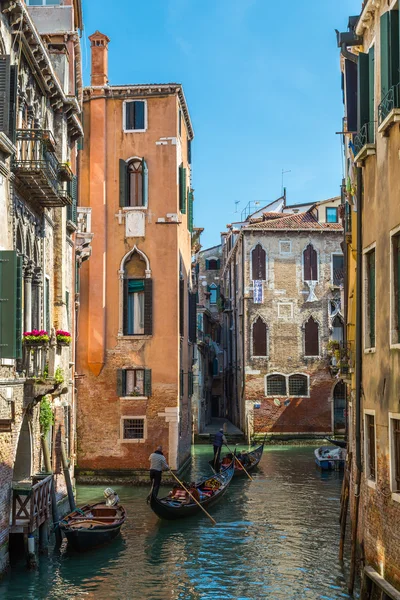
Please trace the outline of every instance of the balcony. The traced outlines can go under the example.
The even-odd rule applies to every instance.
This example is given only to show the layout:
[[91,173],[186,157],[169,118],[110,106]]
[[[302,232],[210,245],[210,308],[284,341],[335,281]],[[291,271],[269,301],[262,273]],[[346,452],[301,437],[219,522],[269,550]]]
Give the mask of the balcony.
[[71,206],[72,200],[68,192],[61,187],[59,181],[60,164],[55,154],[55,142],[50,130],[24,129],[16,131],[16,152],[12,164],[12,169],[17,179],[29,190],[31,198],[35,200],[42,206],[48,208]]
[[12,498],[12,504],[10,529],[11,533],[32,533],[51,517],[51,490],[53,483],[53,475],[37,476],[32,478],[32,483],[28,482],[17,482],[13,483]]
[[368,156],[376,154],[375,135],[375,121],[364,124],[357,135],[355,135],[353,142],[355,150],[355,162],[363,164],[364,161]]
[[395,123],[400,121],[400,84],[396,84],[390,88],[388,92],[381,102],[378,107],[378,132],[385,136],[389,134],[390,129]]

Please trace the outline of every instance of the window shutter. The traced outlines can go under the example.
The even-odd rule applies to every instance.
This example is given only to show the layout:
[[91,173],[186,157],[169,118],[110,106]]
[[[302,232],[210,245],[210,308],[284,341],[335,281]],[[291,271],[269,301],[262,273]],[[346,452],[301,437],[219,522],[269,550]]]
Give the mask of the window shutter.
[[197,310],[196,293],[189,293],[189,342],[196,343],[197,316],[196,314]]
[[188,395],[191,396],[192,396],[194,391],[193,378],[193,373],[194,372],[190,371],[188,373]]
[[10,93],[9,116],[9,122],[8,126],[9,132],[9,137],[13,143],[15,143],[16,137],[16,130],[17,108],[17,96],[18,74],[18,69],[17,65],[12,65],[10,68]]
[[145,396],[150,397],[151,397],[152,393],[152,370],[150,369],[145,369],[144,372],[144,392]]
[[22,325],[22,268],[23,260],[22,256],[17,256],[17,278],[16,301],[16,358],[21,360],[22,356],[22,332],[23,334]]
[[191,164],[192,160],[191,143],[191,141],[188,137],[187,142],[187,154],[188,164]]
[[18,270],[17,259],[17,255],[15,251],[1,251],[0,254],[0,358],[17,358],[17,312],[18,308],[17,297],[17,276]]
[[180,211],[184,214],[186,213],[186,171],[185,167],[184,169],[183,164],[179,167],[179,207]]
[[346,105],[347,127],[349,131],[357,131],[358,124],[357,123],[357,71],[358,73],[357,64],[345,58],[345,91],[346,97],[345,99]]
[[120,199],[119,206],[124,207],[128,205],[128,173],[127,166],[126,162],[122,159],[120,159],[119,162],[120,189]]
[[371,124],[375,119],[375,88],[374,90],[375,82],[375,49],[373,45],[369,51],[368,55],[369,63],[369,92],[368,96],[369,104],[369,115],[368,120]]
[[317,281],[318,277],[317,258],[317,254],[311,243],[306,248],[303,253],[304,267],[304,281]]
[[142,160],[142,206],[147,207],[148,205],[148,169],[147,164],[144,158]]
[[358,114],[357,129],[360,130],[369,120],[369,55],[364,53],[359,53],[358,64],[358,88],[357,92],[358,108],[357,112]]
[[209,260],[207,259],[206,258],[205,265],[206,270],[209,270]]
[[305,356],[319,356],[319,328],[318,324],[311,316],[305,325]]
[[78,188],[78,180],[76,175],[74,175],[71,182],[70,187],[70,191],[72,199],[72,204],[69,206],[67,206],[67,219],[76,224],[77,222],[77,210]]
[[151,278],[144,279],[144,335],[153,335],[153,282]]
[[397,288],[396,292],[397,298],[397,322],[398,336],[398,340],[396,341],[400,342],[400,237],[396,237],[397,253],[396,251],[397,263]]
[[179,332],[181,337],[185,336],[184,335],[184,289],[185,283],[183,279],[180,279],[179,284]]
[[132,102],[126,102],[125,105],[125,129],[127,130],[131,130],[135,129],[135,102],[130,101]]
[[10,55],[0,55],[0,131],[9,134],[9,113],[10,109],[9,105],[10,93]]
[[136,101],[131,103],[134,107],[134,129],[137,130],[141,130],[145,129],[145,103],[142,101]]
[[267,329],[266,325],[260,317],[259,317],[253,325],[253,356],[267,356]]
[[118,397],[122,397],[125,395],[126,391],[126,370],[122,369],[117,369],[117,395]]
[[257,244],[255,248],[253,249],[252,254],[252,280],[266,280],[266,253],[260,244]]
[[369,253],[369,290],[368,288],[369,296],[369,318],[370,340],[370,346],[373,347],[375,346],[375,251]]
[[397,9],[392,11],[388,11],[382,15],[380,23],[381,35],[381,101],[388,92],[390,88],[399,82],[399,18]]
[[191,190],[188,194],[188,229],[191,234],[193,231],[193,200],[194,200],[192,191]]
[[380,44],[381,66],[381,101],[388,92],[390,86],[389,81],[389,35],[390,21],[389,17],[390,13],[389,11],[384,13],[381,17],[380,22]]
[[217,267],[216,267],[218,271],[220,268],[220,259],[218,259],[217,262]]
[[124,335],[127,335],[128,331],[128,289],[129,281],[130,280],[124,279],[123,284],[123,331]]

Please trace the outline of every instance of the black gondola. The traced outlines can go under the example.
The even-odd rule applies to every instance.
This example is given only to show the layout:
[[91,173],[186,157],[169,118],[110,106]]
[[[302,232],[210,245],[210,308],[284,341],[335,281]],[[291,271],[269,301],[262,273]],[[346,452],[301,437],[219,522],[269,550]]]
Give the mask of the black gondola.
[[330,438],[326,438],[329,442],[329,443],[333,444],[338,447],[342,448],[346,448],[347,446],[347,442],[344,440],[337,440]]
[[118,535],[126,517],[125,509],[121,505],[113,506],[107,506],[104,502],[92,505],[87,505],[68,514],[59,524],[68,541],[68,545],[78,551],[86,551],[98,546],[104,545],[112,540]]
[[[259,463],[262,457],[264,446],[264,441],[260,446],[249,452],[246,455],[247,460],[244,464],[244,468],[245,468],[247,472],[253,471]],[[222,466],[223,468],[223,462],[220,461],[218,465],[215,465],[215,461],[213,459],[208,462],[215,472],[219,472]],[[240,467],[238,462],[239,461],[235,460],[235,468],[234,475],[240,475],[245,474],[244,469]],[[227,454],[223,459],[223,461],[232,456],[232,454]]]
[[[221,470],[222,471],[195,485],[195,487],[201,495],[210,494],[204,499],[200,499],[200,503],[206,510],[220,500],[225,493],[232,479],[234,472],[233,460],[228,467]],[[183,503],[175,500],[169,496],[159,499],[152,493],[150,500],[150,506],[160,519],[174,520],[192,516],[201,512],[201,508],[191,499],[188,503]]]

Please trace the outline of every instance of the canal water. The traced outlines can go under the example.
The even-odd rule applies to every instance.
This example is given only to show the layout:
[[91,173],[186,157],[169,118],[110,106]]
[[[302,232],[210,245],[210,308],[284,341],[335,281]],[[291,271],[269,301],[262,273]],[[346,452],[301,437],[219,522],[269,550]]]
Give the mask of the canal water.
[[[148,489],[133,487],[115,487],[129,516],[120,538],[109,546],[84,554],[73,554],[63,545],[60,552],[51,552],[49,557],[41,558],[38,570],[31,573],[25,570],[23,561],[15,566],[10,575],[0,583],[0,599],[102,600],[337,600],[347,597],[344,573],[338,559],[339,526],[338,521],[341,486],[339,473],[321,474],[314,466],[313,447],[267,447],[253,482],[243,477],[234,479],[224,499],[211,510],[217,523],[215,527],[203,516],[176,522],[161,522],[145,503]],[[192,477],[196,479],[209,472],[210,446],[196,446],[193,451]],[[81,485],[78,489],[78,504],[101,499],[103,488]]]

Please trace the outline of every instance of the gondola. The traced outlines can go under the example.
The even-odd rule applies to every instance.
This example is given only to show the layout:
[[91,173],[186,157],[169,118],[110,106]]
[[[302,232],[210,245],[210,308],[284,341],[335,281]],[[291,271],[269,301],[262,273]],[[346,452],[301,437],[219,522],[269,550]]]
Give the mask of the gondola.
[[119,534],[121,527],[125,521],[126,517],[125,509],[120,505],[112,506],[108,506],[104,503],[98,503],[93,505],[87,505],[68,514],[59,524],[60,528],[67,538],[69,546],[78,551],[85,551],[109,542]]
[[[264,445],[264,440],[261,445],[253,450],[247,453],[247,460],[244,466],[247,472],[253,471],[258,465],[262,457],[263,453]],[[240,475],[245,474],[244,469],[240,467],[239,462],[235,459],[235,470],[234,475]],[[215,472],[219,472],[221,468],[221,460],[217,466],[212,458],[209,462],[210,465]],[[232,454],[227,454],[224,458],[230,457]]]
[[347,441],[343,440],[338,440],[330,438],[325,438],[329,441],[328,442],[333,444],[338,447],[342,448],[346,448],[347,446]]
[[[234,472],[233,460],[228,467],[221,470],[221,472],[195,485],[195,487],[200,494],[200,503],[206,510],[220,500],[225,493],[232,479]],[[202,511],[200,507],[191,499],[188,503],[183,503],[174,499],[169,496],[159,499],[152,492],[150,500],[150,507],[160,519],[175,520],[195,515]],[[207,497],[202,499],[201,497],[207,495]]]

